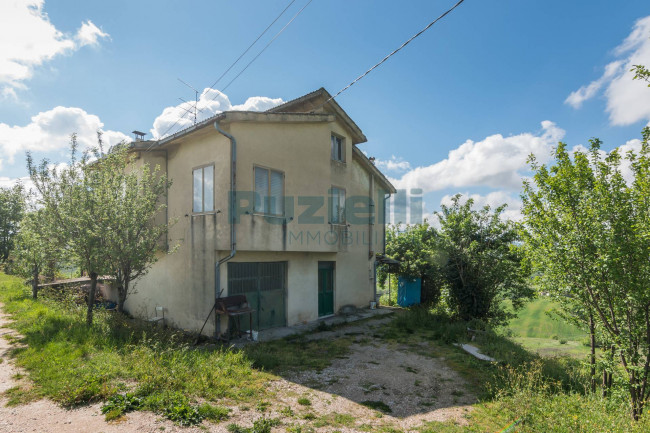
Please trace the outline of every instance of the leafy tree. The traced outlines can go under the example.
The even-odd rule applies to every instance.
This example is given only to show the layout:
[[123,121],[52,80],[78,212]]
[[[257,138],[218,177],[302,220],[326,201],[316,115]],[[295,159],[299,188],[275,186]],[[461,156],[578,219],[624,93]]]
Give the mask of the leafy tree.
[[32,289],[32,297],[36,300],[38,291],[39,279],[41,272],[60,255],[60,251],[49,231],[46,217],[43,209],[26,214],[21,224],[21,229],[16,239],[16,268],[19,274],[31,279]]
[[69,165],[61,169],[50,167],[49,161],[43,160],[39,165],[35,164],[30,154],[27,155],[29,173],[38,193],[37,202],[43,208],[47,226],[60,245],[67,246],[89,276],[91,280],[90,288],[87,299],[87,309],[86,320],[88,325],[92,325],[98,275],[106,274],[110,269],[105,258],[105,221],[102,217],[108,213],[106,209],[107,203],[102,200],[102,189],[105,174],[90,164],[90,154],[84,153],[78,161],[76,135],[71,136],[71,160]]
[[18,232],[19,224],[23,216],[25,208],[25,202],[24,189],[21,184],[17,184],[11,188],[0,188],[0,264],[5,263],[8,258],[10,253],[14,246],[14,241]]
[[[423,302],[430,304],[438,303],[442,286],[444,282],[440,270],[440,256],[436,248],[436,231],[425,219],[425,223],[404,226],[396,225],[388,226],[386,234],[386,255],[400,261],[397,273],[402,276],[421,278]],[[378,277],[382,285],[386,278],[386,274],[384,270]]]
[[160,167],[155,167],[152,171],[148,165],[137,168],[129,154],[127,146],[119,146],[97,161],[95,169],[101,173],[102,185],[99,191],[103,203],[102,210],[107,213],[101,216],[104,223],[104,251],[108,267],[116,279],[118,292],[118,311],[123,312],[125,302],[132,288],[132,281],[144,275],[157,259],[156,254],[168,229],[167,222],[156,223],[155,219],[166,206],[161,199],[172,184],[160,171]]
[[[568,309],[589,318],[592,338],[598,331],[608,343],[611,351],[616,352],[627,375],[633,417],[638,420],[650,395],[648,380],[650,369],[650,241],[650,149],[648,143],[650,128],[644,128],[642,146],[638,153],[630,152],[622,157],[617,149],[607,154],[601,152],[601,141],[593,138],[589,152],[574,152],[572,156],[564,143],[560,143],[554,153],[555,160],[552,166],[539,165],[533,155],[530,160],[534,175],[533,180],[524,184],[523,207],[526,229],[525,239],[527,252],[546,289]],[[629,166],[630,177],[626,180],[622,168],[623,161]]]
[[489,205],[477,211],[472,208],[474,203],[471,198],[461,204],[461,194],[452,197],[452,204],[448,206],[443,205],[437,216],[440,222],[440,228],[437,243],[439,249],[446,257],[445,270],[449,293],[448,303],[455,315],[464,320],[478,319],[495,323],[503,323],[511,316],[503,306],[503,301],[508,299],[516,309],[533,296],[533,291],[528,283],[528,273],[523,265],[521,247],[517,228],[513,222],[501,218],[505,205],[498,207],[492,212]]

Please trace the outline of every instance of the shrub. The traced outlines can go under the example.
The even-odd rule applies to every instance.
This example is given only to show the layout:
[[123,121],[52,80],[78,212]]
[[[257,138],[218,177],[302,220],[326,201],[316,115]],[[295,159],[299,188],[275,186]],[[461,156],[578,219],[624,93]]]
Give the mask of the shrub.
[[115,394],[108,399],[101,409],[102,413],[105,415],[105,419],[108,421],[116,419],[120,417],[127,412],[139,410],[142,406],[143,403],[141,398],[131,393],[126,393],[122,394]]

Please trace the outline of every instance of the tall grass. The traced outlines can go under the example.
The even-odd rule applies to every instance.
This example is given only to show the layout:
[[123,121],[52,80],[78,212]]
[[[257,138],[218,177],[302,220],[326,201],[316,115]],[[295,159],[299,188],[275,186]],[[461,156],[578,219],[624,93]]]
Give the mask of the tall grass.
[[67,406],[72,406],[105,399],[118,392],[133,391],[155,407],[159,403],[180,397],[190,400],[198,399],[242,401],[264,394],[269,374],[253,368],[253,361],[242,352],[219,348],[212,350],[202,350],[192,347],[188,337],[180,333],[164,329],[98,309],[93,327],[84,325],[83,311],[71,302],[54,301],[45,296],[34,302],[20,281],[3,276],[0,282],[0,299],[15,322],[11,325],[24,336],[19,347],[14,350],[15,362],[29,372],[37,393]]

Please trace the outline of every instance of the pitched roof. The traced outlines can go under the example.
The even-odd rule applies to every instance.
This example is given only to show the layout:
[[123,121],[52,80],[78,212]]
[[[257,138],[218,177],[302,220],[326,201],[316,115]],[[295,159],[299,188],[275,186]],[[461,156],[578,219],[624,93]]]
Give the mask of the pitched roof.
[[323,87],[317,90],[277,106],[266,111],[266,113],[304,113],[320,111],[330,111],[337,115],[350,130],[352,137],[353,144],[363,143],[367,141],[366,137],[358,126],[332,97]]

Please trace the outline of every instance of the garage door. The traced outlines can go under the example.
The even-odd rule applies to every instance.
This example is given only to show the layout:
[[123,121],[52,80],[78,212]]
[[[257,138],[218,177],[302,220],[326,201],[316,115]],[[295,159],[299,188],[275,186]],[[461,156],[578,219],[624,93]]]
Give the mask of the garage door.
[[[245,262],[237,263],[229,262],[228,267],[228,295],[245,294],[251,307],[256,310],[253,316],[253,329],[266,329],[286,325],[286,276],[287,262]],[[242,320],[242,329],[248,329],[248,324],[246,320]]]

